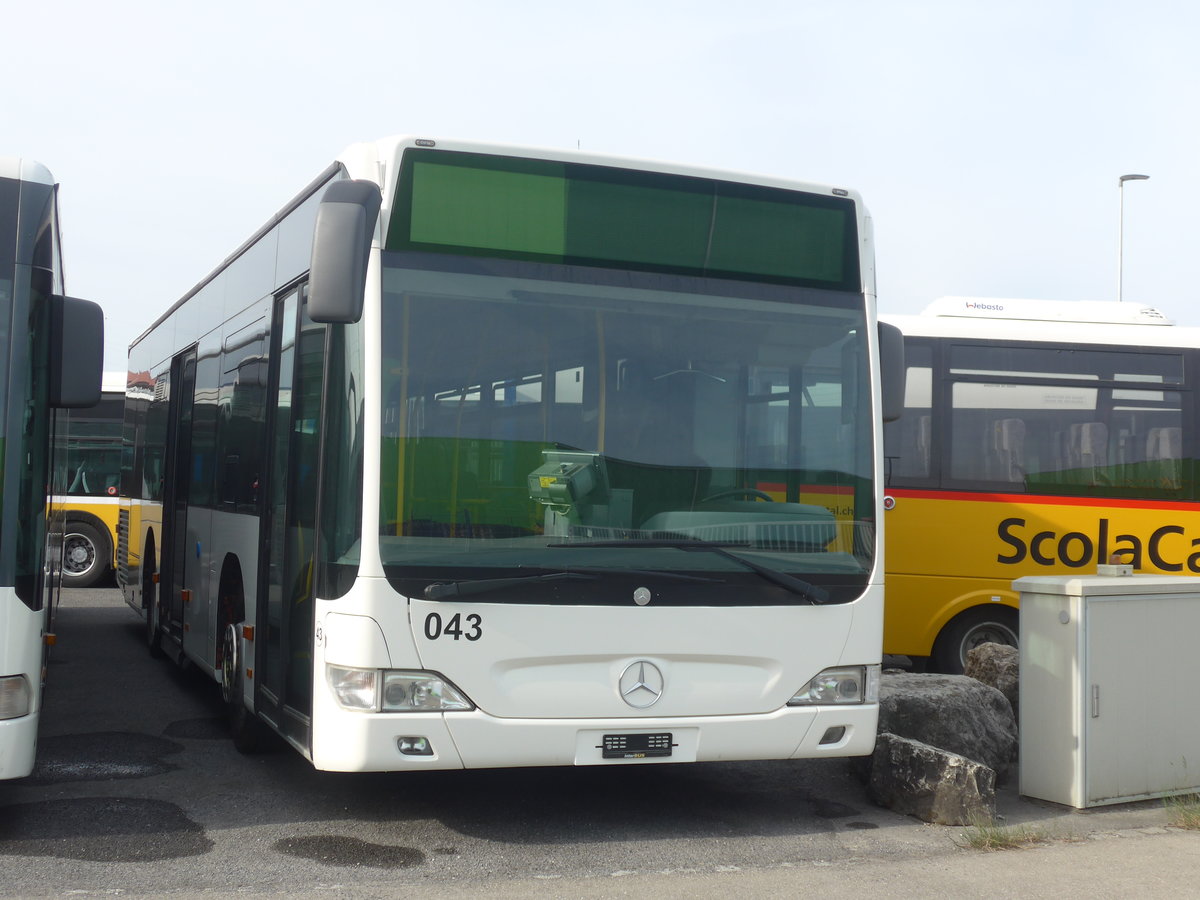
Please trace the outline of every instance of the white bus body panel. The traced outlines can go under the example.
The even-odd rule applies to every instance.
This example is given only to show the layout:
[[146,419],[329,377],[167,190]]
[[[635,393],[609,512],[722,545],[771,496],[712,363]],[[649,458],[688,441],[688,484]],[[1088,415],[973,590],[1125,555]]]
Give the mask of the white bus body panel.
[[1125,320],[1121,320],[1106,307],[1119,305],[1066,301],[995,301],[1004,308],[999,314],[986,311],[973,315],[954,315],[945,311],[950,305],[942,301],[959,301],[964,298],[943,298],[918,315],[880,315],[879,319],[900,328],[906,337],[957,338],[984,339],[998,341],[1040,341],[1076,344],[1108,344],[1129,346],[1178,348],[1200,346],[1200,328],[1174,325],[1157,311],[1125,304],[1133,313]]
[[949,296],[936,299],[923,310],[921,315],[927,317],[959,317],[981,320],[1039,321],[1046,322],[1100,324],[1129,324],[1159,326],[1169,326],[1174,323],[1156,308],[1134,303],[1107,301],[1077,301]]
[[[349,597],[318,604],[312,759],[316,768],[337,771],[385,771],[402,769],[648,763],[863,755],[874,746],[878,707],[873,703],[832,707],[786,707],[787,700],[824,667],[879,662],[879,628],[854,629],[857,612],[879,602],[877,585],[858,603],[821,607],[600,607],[407,601],[380,579],[362,579]],[[334,699],[324,675],[325,662],[365,668],[424,669],[443,673],[479,707],[475,711],[452,713],[366,713],[343,710]],[[671,756],[643,759],[603,759],[599,748],[604,734],[670,732],[675,745]],[[621,698],[619,681],[627,666],[643,660],[654,664],[665,679],[662,699],[647,709],[634,709]],[[425,636],[425,622],[431,612],[446,622],[455,614],[481,616],[479,639]],[[398,738],[427,737],[434,756],[403,756],[397,749]],[[837,742],[821,744],[829,728],[846,728]]]
[[30,685],[30,713],[17,719],[0,719],[0,779],[20,778],[29,775],[33,769],[41,701],[42,667],[47,610],[33,611],[17,598],[12,587],[0,587],[0,676],[24,675]]
[[0,177],[48,185],[52,185],[56,183],[53,176],[45,166],[35,160],[14,156],[0,156]]
[[219,622],[219,587],[223,568],[229,559],[236,560],[239,567],[246,606],[244,623],[250,625],[255,624],[260,523],[256,516],[190,506],[188,513],[186,549],[189,556],[185,573],[184,586],[193,590],[192,601],[183,607],[184,620],[183,651],[211,677],[219,679],[220,674],[215,665],[217,647],[222,638]]

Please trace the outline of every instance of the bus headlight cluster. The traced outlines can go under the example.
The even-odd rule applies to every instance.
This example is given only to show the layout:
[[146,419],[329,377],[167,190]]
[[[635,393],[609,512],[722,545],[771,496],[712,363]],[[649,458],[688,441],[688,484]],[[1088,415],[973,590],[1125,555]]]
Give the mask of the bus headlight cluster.
[[415,671],[400,671],[384,670],[383,675],[381,711],[387,712],[464,711],[473,709],[474,705],[455,687],[435,673]]
[[349,710],[376,712],[437,712],[474,710],[474,704],[455,686],[435,672],[407,670],[373,670],[327,665],[327,682],[340,706]]
[[878,702],[881,667],[877,665],[832,668],[824,670],[802,687],[788,702],[788,706],[841,705]]
[[29,714],[31,705],[31,690],[28,680],[22,675],[0,677],[0,720],[18,718]]

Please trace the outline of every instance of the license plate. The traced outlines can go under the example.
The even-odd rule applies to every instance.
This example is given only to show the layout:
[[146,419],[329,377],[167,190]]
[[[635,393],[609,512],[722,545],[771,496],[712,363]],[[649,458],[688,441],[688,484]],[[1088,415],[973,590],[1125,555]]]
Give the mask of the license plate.
[[642,733],[638,734],[603,734],[602,755],[603,759],[637,759],[657,757],[671,757],[673,744],[671,733]]

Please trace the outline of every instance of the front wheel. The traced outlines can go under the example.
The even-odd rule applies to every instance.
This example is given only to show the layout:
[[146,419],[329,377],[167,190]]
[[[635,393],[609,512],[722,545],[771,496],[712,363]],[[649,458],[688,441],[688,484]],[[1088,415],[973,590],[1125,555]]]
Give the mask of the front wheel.
[[165,655],[161,645],[161,629],[157,599],[158,585],[155,579],[155,559],[152,552],[145,561],[143,570],[142,593],[145,616],[145,637],[149,653],[152,658],[162,659]]
[[994,643],[1014,647],[1018,647],[1019,623],[1017,610],[1004,605],[997,604],[972,608],[958,615],[948,623],[939,635],[934,645],[933,660],[938,671],[948,674],[960,674],[964,671],[967,654],[970,650],[984,643]]
[[261,747],[262,727],[252,711],[246,707],[243,697],[244,685],[240,635],[240,624],[229,624],[223,634],[221,661],[222,685],[222,698],[226,706],[227,719],[235,749],[245,754],[254,753]]
[[63,586],[69,588],[87,588],[98,582],[108,571],[108,545],[106,540],[96,528],[84,522],[70,522],[63,539],[63,562],[62,566]]

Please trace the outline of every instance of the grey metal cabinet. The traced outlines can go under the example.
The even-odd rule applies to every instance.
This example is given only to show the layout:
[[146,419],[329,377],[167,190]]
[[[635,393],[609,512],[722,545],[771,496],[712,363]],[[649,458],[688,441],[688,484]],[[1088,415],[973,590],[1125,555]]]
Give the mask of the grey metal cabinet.
[[1111,576],[1025,577],[1013,582],[1020,595],[1020,791],[1023,795],[1081,808],[1200,791],[1200,585],[1200,578],[1150,575]]

